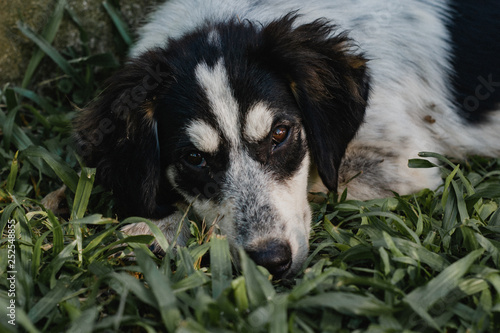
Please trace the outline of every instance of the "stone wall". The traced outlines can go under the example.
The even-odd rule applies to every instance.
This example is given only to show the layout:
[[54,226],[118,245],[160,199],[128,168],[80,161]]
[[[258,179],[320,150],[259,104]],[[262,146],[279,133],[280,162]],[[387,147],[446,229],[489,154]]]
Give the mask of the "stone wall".
[[[52,15],[58,0],[0,0],[0,89],[7,83],[20,85],[30,59],[36,47],[33,42],[24,36],[17,27],[17,21],[22,20],[32,28],[35,32],[40,33],[47,22]],[[117,35],[113,31],[113,25],[107,13],[102,4],[103,0],[67,0],[67,8],[73,11],[90,38],[89,43],[92,54],[106,52],[117,53],[113,39]],[[155,4],[162,0],[118,0],[122,16],[133,32],[141,23]],[[79,32],[66,12],[57,35],[52,45],[61,50],[71,47],[81,48]],[[41,67],[33,80],[41,80],[50,77],[50,72],[54,69],[49,58],[45,57]]]

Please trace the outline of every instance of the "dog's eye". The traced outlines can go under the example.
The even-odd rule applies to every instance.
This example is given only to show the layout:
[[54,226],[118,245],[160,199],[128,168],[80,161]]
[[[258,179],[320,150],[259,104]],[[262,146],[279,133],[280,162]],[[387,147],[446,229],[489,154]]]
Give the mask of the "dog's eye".
[[191,152],[184,157],[185,162],[189,164],[190,165],[200,168],[204,167],[208,164],[207,163],[205,159],[201,153],[197,152]]
[[272,140],[274,145],[276,146],[282,143],[287,139],[288,135],[288,128],[284,126],[279,126],[275,128],[272,133]]

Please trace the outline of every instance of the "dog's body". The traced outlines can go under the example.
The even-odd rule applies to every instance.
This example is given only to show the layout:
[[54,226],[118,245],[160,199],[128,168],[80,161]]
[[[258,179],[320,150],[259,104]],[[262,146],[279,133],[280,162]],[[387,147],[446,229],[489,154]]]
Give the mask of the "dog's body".
[[[276,275],[289,276],[298,271],[307,256],[311,214],[307,199],[308,191],[347,189],[351,198],[366,199],[390,195],[393,191],[404,194],[439,186],[441,180],[438,169],[408,169],[407,162],[421,151],[431,151],[457,157],[473,154],[500,156],[500,88],[499,5],[493,0],[487,5],[469,5],[462,1],[300,0],[251,1],[247,0],[170,0],[160,7],[143,28],[127,65],[115,76],[101,98],[80,116],[76,129],[80,152],[90,166],[97,166],[100,181],[114,192],[128,213],[153,218],[172,240],[184,209],[190,203],[195,213],[216,225],[233,246],[243,246],[256,261]],[[143,223],[127,229],[131,233],[149,232]],[[178,240],[182,244],[188,234],[185,227]]]

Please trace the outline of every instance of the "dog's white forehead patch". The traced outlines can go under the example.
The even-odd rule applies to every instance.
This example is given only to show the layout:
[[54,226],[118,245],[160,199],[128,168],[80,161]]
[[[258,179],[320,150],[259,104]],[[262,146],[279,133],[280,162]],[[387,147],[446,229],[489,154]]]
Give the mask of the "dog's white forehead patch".
[[257,102],[248,112],[246,118],[244,130],[244,135],[247,140],[251,142],[257,142],[267,137],[273,123],[273,115],[272,111],[266,104],[262,102]]
[[205,62],[198,64],[195,70],[196,79],[201,88],[205,91],[210,107],[210,111],[214,114],[221,131],[228,140],[230,144],[234,147],[238,146],[240,141],[238,110],[238,104],[232,93],[227,73],[222,57],[213,67],[208,66]]
[[194,146],[199,150],[203,152],[210,153],[214,153],[218,150],[221,140],[217,131],[217,130],[207,123],[201,120],[195,120],[187,125],[186,132]]

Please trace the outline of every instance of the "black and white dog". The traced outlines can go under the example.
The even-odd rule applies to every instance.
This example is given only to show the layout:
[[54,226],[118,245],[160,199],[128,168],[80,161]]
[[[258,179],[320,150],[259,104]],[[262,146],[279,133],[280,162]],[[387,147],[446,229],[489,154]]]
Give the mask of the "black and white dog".
[[[243,247],[256,262],[268,268],[273,275],[288,277],[299,271],[308,253],[311,213],[307,198],[309,192],[347,190],[350,198],[365,199],[391,195],[393,191],[403,194],[440,186],[441,180],[438,169],[409,169],[406,162],[422,151],[431,151],[460,158],[470,154],[500,156],[500,103],[500,1],[424,0],[170,0],[158,8],[144,27],[126,65],[112,78],[106,90],[76,120],[76,136],[80,152],[89,166],[98,167],[98,180],[113,191],[127,215],[137,215],[154,219],[169,238],[173,239],[185,209],[190,203],[195,214],[214,224],[219,232],[227,236],[233,248]],[[131,234],[148,233],[148,227],[141,222],[126,229]],[[185,224],[177,242],[183,245],[189,232]]]

